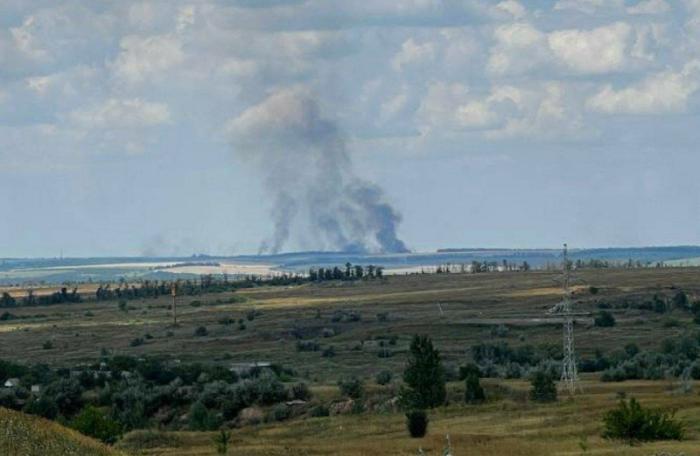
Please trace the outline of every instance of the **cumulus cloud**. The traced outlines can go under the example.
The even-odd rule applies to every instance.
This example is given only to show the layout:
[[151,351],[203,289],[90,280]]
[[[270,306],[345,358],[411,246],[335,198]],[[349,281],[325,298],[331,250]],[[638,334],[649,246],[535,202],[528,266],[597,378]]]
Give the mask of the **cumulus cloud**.
[[523,18],[526,14],[526,9],[522,5],[522,4],[515,0],[507,0],[501,2],[496,5],[496,9],[507,13],[511,15],[514,19],[519,19]]
[[184,59],[184,55],[180,41],[174,35],[166,35],[142,37],[131,35],[123,38],[120,42],[121,51],[111,66],[116,78],[131,84],[141,83],[153,77],[164,77],[166,71],[182,63]]
[[399,52],[394,57],[391,62],[392,66],[396,71],[400,71],[404,66],[416,63],[424,62],[433,59],[435,56],[435,50],[433,44],[429,42],[420,44],[415,42],[412,37],[410,38],[403,43]]
[[575,11],[587,14],[593,14],[604,8],[613,9],[620,9],[624,4],[624,0],[560,0],[555,3],[554,8],[555,11],[561,10],[562,11]]
[[120,99],[110,98],[101,104],[73,111],[69,116],[71,122],[80,127],[88,129],[106,129],[141,128],[154,126],[170,122],[171,115],[167,105],[162,103],[149,102],[139,99]]
[[580,30],[574,29],[557,31],[549,34],[548,39],[549,46],[556,58],[566,66],[580,73],[604,73],[620,69],[626,64],[626,52],[632,29],[627,23],[618,22],[614,24],[589,30]]
[[653,15],[668,13],[671,9],[670,5],[664,0],[644,0],[632,6],[627,7],[627,13],[635,15]]
[[495,45],[491,48],[487,66],[489,72],[497,75],[522,73],[537,67],[548,59],[546,44],[546,35],[528,23],[515,23],[497,27],[494,31]]
[[680,71],[665,71],[650,76],[639,82],[618,90],[613,89],[612,85],[607,85],[597,93],[588,99],[586,104],[589,110],[610,114],[658,114],[680,112],[685,111],[689,97],[695,93],[700,87],[700,60],[694,60],[684,65]]

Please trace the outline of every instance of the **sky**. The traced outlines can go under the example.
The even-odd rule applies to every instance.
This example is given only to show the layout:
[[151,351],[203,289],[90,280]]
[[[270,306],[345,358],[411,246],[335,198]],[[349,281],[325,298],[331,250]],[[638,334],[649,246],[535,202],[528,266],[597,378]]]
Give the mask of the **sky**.
[[446,247],[558,247],[563,241],[574,247],[700,244],[700,127],[700,0],[503,0],[337,0],[121,1],[0,0],[0,257],[109,256],[138,255],[243,254],[261,251],[332,250],[357,244],[374,251],[389,243],[417,251]]

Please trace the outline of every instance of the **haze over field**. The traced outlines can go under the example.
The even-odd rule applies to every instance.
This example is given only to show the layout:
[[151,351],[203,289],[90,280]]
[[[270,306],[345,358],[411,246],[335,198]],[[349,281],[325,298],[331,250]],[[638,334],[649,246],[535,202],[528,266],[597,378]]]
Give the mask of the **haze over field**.
[[406,1],[248,0],[75,2],[5,0],[0,3],[0,200],[5,215],[0,223],[0,256],[185,256],[196,252],[224,255],[303,250],[426,251],[445,246],[557,247],[564,241],[579,247],[700,244],[699,168],[700,4],[695,0]]

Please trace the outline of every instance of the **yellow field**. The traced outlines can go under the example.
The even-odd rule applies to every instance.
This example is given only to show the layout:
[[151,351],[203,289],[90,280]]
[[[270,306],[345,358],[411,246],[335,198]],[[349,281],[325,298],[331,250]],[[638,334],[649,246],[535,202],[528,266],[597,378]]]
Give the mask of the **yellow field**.
[[[686,395],[673,395],[668,382],[639,381],[620,383],[600,383],[591,379],[583,382],[584,393],[571,400],[564,397],[557,404],[545,405],[535,404],[525,399],[526,383],[518,381],[484,381],[488,391],[504,390],[506,397],[480,406],[453,405],[431,412],[427,437],[413,440],[407,434],[402,413],[348,415],[245,428],[233,431],[231,455],[338,455],[359,456],[382,455],[416,455],[420,447],[429,455],[442,455],[446,435],[450,435],[453,456],[524,456],[579,455],[652,456],[656,454],[684,454],[688,456],[700,454],[700,398],[697,393]],[[601,438],[601,417],[604,411],[616,405],[619,391],[639,399],[643,405],[678,410],[677,416],[687,424],[688,439],[680,442],[656,442],[632,446]],[[182,433],[175,433],[180,443],[175,447],[151,449],[144,453],[150,455],[195,456],[216,455],[212,441],[213,433]]]

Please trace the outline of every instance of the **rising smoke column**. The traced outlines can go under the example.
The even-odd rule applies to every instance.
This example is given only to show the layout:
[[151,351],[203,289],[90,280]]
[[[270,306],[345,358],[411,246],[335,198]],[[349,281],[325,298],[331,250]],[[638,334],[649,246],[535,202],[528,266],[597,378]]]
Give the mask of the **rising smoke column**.
[[265,186],[273,200],[272,214],[274,222],[274,232],[271,239],[263,243],[260,251],[274,253],[280,251],[292,236],[310,248],[358,252],[407,252],[406,245],[397,237],[396,229],[401,217],[387,201],[380,187],[355,176],[343,136],[334,122],[323,117],[314,98],[305,90],[282,90],[270,96],[259,104],[248,109],[231,121],[228,128],[236,155],[254,164],[264,180]]

